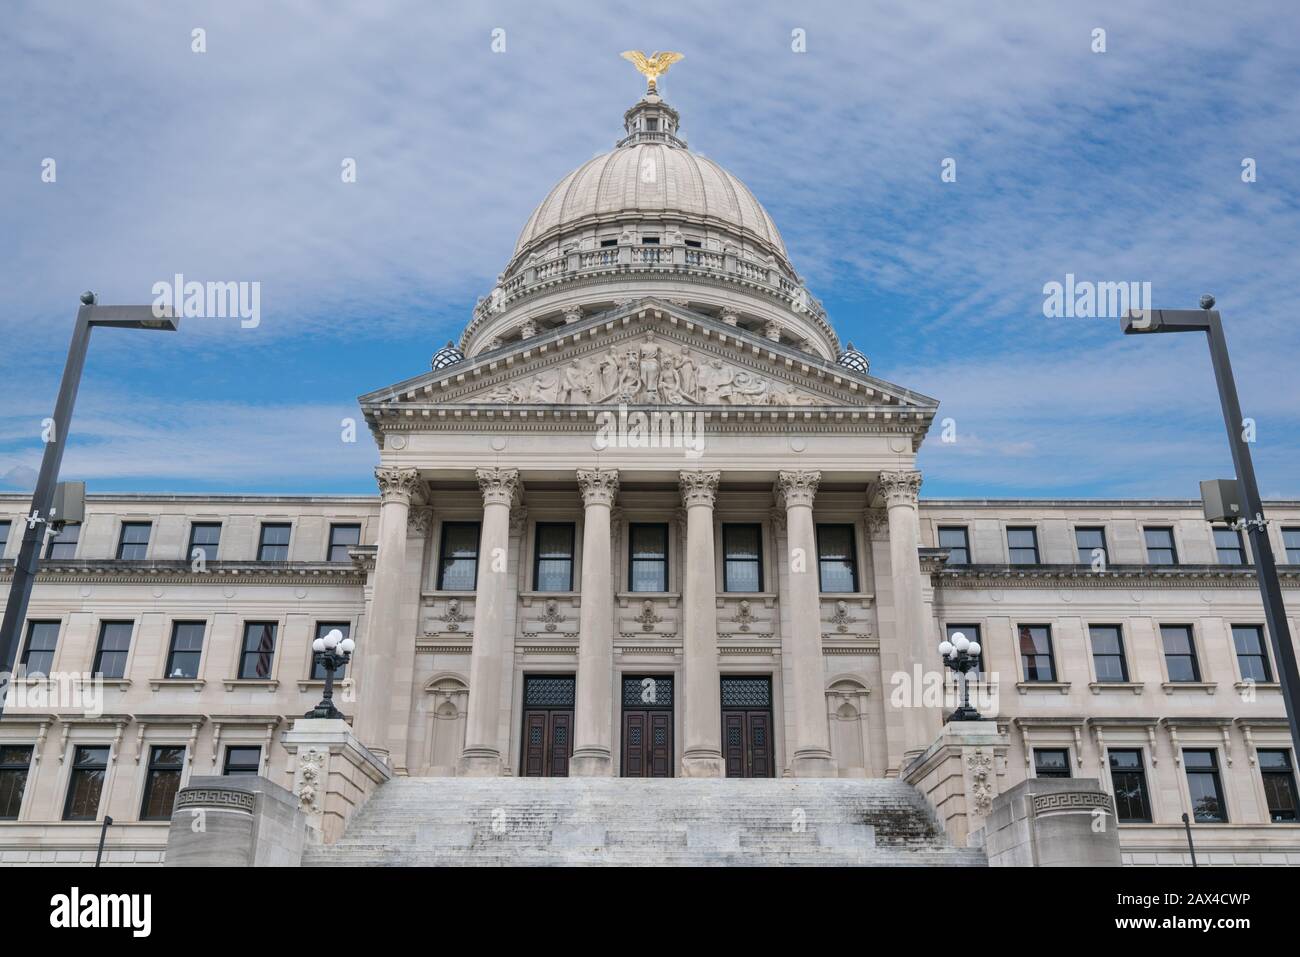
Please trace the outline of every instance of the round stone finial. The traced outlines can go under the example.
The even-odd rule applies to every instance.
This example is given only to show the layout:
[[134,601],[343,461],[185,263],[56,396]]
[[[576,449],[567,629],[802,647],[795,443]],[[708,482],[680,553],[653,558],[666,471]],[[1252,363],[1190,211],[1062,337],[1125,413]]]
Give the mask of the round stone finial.
[[1215,297],[1210,294],[1205,294],[1200,297],[1199,303],[1202,309],[1207,311],[1213,308],[1216,302]]
[[91,291],[86,291],[81,294],[80,298],[80,302],[85,305],[94,305],[96,301],[96,295]]

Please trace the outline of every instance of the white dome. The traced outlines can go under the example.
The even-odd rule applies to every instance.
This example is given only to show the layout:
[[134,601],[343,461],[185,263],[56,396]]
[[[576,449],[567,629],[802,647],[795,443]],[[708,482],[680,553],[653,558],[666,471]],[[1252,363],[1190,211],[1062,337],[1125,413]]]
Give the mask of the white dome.
[[650,215],[728,229],[765,246],[785,260],[787,253],[774,221],[741,181],[711,160],[678,146],[638,141],[593,158],[560,181],[537,208],[521,231],[512,259],[541,240],[567,232],[587,221],[607,221],[621,217]]

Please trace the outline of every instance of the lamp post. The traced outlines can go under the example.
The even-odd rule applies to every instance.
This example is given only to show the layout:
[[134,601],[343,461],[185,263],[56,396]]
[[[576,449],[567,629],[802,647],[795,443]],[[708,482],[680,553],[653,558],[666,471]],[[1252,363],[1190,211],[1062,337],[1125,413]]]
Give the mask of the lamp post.
[[1267,528],[1249,449],[1243,434],[1243,420],[1219,312],[1214,310],[1215,298],[1206,294],[1200,298],[1200,310],[1140,310],[1127,312],[1121,321],[1124,334],[1202,332],[1206,334],[1242,503],[1259,587],[1262,597],[1268,635],[1278,670],[1283,700],[1291,732],[1293,751],[1300,748],[1300,727],[1296,708],[1300,687],[1300,677]]
[[336,672],[350,660],[355,644],[353,638],[345,637],[339,629],[331,629],[325,636],[317,638],[313,641],[312,648],[316,658],[320,662],[326,673],[324,691],[322,699],[315,708],[305,714],[305,718],[343,719],[344,715],[333,705],[333,689]]
[[938,649],[945,666],[957,674],[962,687],[962,696],[961,705],[949,716],[948,721],[976,721],[983,720],[982,715],[970,705],[968,672],[978,669],[981,647],[978,641],[970,641],[961,631],[953,634],[951,640],[940,641]]
[[[9,594],[0,628],[0,673],[11,675],[14,669],[22,628],[38,567],[40,546],[47,526],[52,526],[58,518],[51,514],[59,470],[68,439],[71,416],[86,358],[91,330],[98,326],[176,331],[179,322],[170,309],[153,306],[98,306],[94,293],[87,292],[82,294],[48,439],[45,448],[19,553],[16,560]],[[0,694],[0,714],[3,714],[4,696]]]

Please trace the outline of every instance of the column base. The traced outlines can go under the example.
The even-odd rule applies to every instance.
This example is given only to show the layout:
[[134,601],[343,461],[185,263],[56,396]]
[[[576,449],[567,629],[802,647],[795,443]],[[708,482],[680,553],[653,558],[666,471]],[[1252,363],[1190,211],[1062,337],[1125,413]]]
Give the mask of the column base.
[[699,749],[688,751],[683,755],[681,768],[683,777],[694,778],[720,778],[725,776],[725,763],[720,751]]
[[829,750],[821,749],[806,749],[795,752],[791,766],[793,777],[838,777],[838,771]]
[[569,761],[569,775],[576,777],[580,776],[591,777],[613,777],[613,764],[610,751],[604,748],[589,747],[575,750]]
[[503,776],[503,764],[500,754],[494,749],[482,748],[467,749],[463,752],[457,767],[457,775],[469,777],[492,777]]

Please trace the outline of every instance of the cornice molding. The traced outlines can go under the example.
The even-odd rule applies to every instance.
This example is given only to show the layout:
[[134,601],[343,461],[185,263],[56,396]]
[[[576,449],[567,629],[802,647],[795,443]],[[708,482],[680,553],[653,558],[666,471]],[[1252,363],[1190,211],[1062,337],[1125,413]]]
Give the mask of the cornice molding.
[[[1165,566],[1111,565],[1103,572],[1095,572],[1085,565],[1066,564],[1029,566],[989,565],[942,566],[930,574],[934,586],[952,588],[1019,587],[1062,586],[1088,588],[1129,587],[1135,584],[1174,587],[1255,588],[1256,577],[1253,568],[1206,565]],[[1300,566],[1293,570],[1278,566],[1279,579],[1285,587],[1300,588]]]

